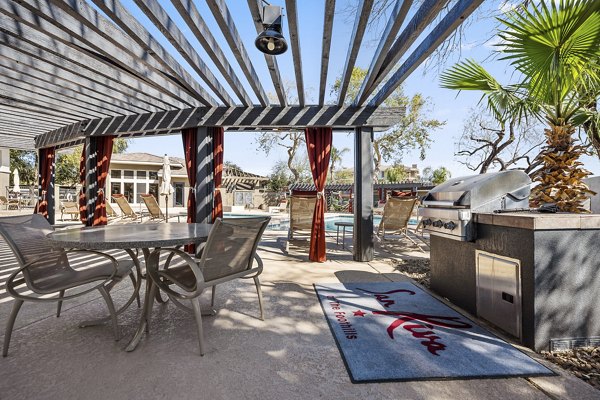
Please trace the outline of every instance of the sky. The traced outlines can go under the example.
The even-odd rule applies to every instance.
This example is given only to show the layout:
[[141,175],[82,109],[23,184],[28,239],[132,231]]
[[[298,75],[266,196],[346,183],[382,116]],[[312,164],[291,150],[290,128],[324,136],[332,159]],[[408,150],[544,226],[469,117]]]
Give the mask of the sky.
[[[511,3],[504,0],[484,0],[483,4],[465,23],[466,29],[459,51],[454,51],[444,65],[435,65],[431,62],[418,68],[403,84],[405,94],[409,96],[420,93],[429,99],[428,116],[445,122],[444,126],[431,134],[432,142],[424,160],[420,160],[418,151],[405,154],[400,161],[406,165],[417,164],[421,170],[426,167],[446,167],[456,176],[473,174],[454,155],[456,143],[462,132],[464,123],[473,107],[477,106],[481,95],[475,92],[460,92],[439,88],[439,73],[460,60],[471,58],[483,64],[486,69],[502,83],[510,83],[515,81],[511,67],[494,56],[494,44],[499,41],[494,35],[496,22],[487,16],[497,14],[498,10],[510,7]],[[320,75],[321,46],[324,11],[324,0],[298,0],[299,33],[306,100],[306,104],[316,104]],[[256,149],[256,134],[226,132],[224,159],[240,166],[246,171],[267,176],[277,161],[287,159],[284,149],[274,149],[268,156]],[[353,17],[348,10],[356,4],[356,0],[337,0],[334,21],[325,103],[333,100],[330,90],[334,80],[342,74],[353,26]],[[273,85],[263,56],[254,46],[256,32],[246,1],[238,0],[226,0],[227,4],[259,77],[267,93],[274,93]],[[143,152],[183,157],[183,148],[180,135],[133,139],[128,152]],[[253,92],[245,79],[204,0],[195,0],[196,5],[225,53],[250,96],[257,102]],[[362,68],[368,68],[387,18],[378,25],[372,25],[365,35],[356,64]],[[131,0],[122,0],[124,4],[182,65],[200,82],[201,80],[157,29],[151,24]],[[196,40],[170,2],[161,0],[161,3],[217,77],[221,77],[217,69]],[[283,81],[291,81],[288,99],[295,98],[295,77],[292,53],[290,49],[277,58]],[[353,137],[351,133],[335,132],[332,144],[340,149],[347,148],[351,150],[343,157],[342,166],[353,167]],[[600,163],[596,157],[585,157],[582,161],[593,174],[600,174]],[[270,4],[285,6],[285,0],[270,0]],[[288,39],[287,22],[284,18],[284,36]],[[413,4],[412,10],[405,22],[409,21],[416,8]]]

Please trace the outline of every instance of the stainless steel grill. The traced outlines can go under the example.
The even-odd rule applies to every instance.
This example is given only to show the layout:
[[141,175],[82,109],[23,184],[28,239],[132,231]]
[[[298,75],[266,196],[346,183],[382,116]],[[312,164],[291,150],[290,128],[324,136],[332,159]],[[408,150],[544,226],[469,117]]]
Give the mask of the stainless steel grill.
[[531,187],[531,180],[525,172],[515,170],[490,173],[451,179],[435,187],[427,194],[419,211],[424,228],[432,234],[463,241],[474,241],[476,236],[476,230],[472,218],[473,213],[480,213],[517,208],[527,208]]

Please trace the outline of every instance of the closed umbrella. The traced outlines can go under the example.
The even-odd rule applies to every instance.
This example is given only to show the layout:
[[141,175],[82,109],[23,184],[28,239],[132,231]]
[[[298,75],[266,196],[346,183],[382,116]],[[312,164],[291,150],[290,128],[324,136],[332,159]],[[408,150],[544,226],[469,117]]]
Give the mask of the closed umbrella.
[[168,197],[174,192],[174,188],[171,184],[171,175],[170,162],[169,157],[165,154],[163,161],[163,172],[162,181],[160,189],[160,195],[165,195],[166,213],[165,211],[166,222],[168,222]]
[[13,172],[13,192],[18,193],[20,193],[20,180],[19,173],[17,168],[15,168]]

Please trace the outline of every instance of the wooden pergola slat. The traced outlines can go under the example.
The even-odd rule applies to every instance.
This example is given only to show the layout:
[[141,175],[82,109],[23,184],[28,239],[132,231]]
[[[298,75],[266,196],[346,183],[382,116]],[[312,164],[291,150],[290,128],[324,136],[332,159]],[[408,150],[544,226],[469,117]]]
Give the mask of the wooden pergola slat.
[[371,11],[373,4],[373,0],[360,0],[358,8],[360,10],[355,17],[355,22],[347,54],[341,81],[337,104],[340,106],[344,105],[348,87],[362,41]]
[[172,3],[197,39],[231,88],[240,100],[242,105],[249,106],[253,105],[253,102],[244,88],[217,41],[192,1],[186,0],[171,0]]
[[326,0],[325,4],[324,21],[321,62],[319,93],[318,105],[323,105],[325,96],[329,63],[329,59],[332,35],[335,7],[335,0]]
[[205,82],[208,86],[223,103],[227,105],[234,105],[235,101],[230,96],[225,89],[214,75],[179,29],[176,24],[156,0],[134,0],[136,4],[177,50],[188,63]]
[[[263,106],[267,106],[269,103],[267,96],[256,72],[233,20],[233,16],[231,15],[227,6],[224,0],[207,0],[207,4],[210,9],[220,28],[241,69],[257,97],[259,102]],[[189,4],[185,1],[184,5]]]
[[360,101],[355,101],[355,105],[363,104],[366,100],[383,80],[406,52],[414,43],[424,30],[435,18],[443,8],[448,1],[446,0],[424,0],[417,11],[391,47],[381,64],[375,76],[371,75],[370,78],[371,84],[360,91]]
[[[274,87],[280,106],[285,106],[288,104],[285,90],[277,62],[275,57],[264,53],[264,56]],[[263,31],[260,9],[259,0],[247,0],[248,5],[254,22],[257,34]]]
[[27,110],[13,106],[7,106],[0,103],[0,110],[3,115],[9,115],[26,118],[31,120],[38,121],[46,121],[57,124],[61,126],[72,123],[74,121],[62,117],[54,116],[37,112]]
[[[81,51],[114,68],[117,67],[149,83],[162,92],[191,106],[201,103],[193,95],[174,83],[161,73],[159,66],[146,56],[146,52],[130,39],[124,43],[115,43],[108,38],[91,29],[58,7],[52,7],[47,3],[51,0],[23,0],[18,3],[11,3],[8,8],[12,16],[25,24],[21,24],[20,29],[25,30],[29,27],[45,34],[77,50]],[[7,9],[5,3],[9,0],[0,0],[0,7],[5,13]],[[109,27],[104,27],[109,31]]]
[[397,0],[383,32],[381,39],[372,59],[365,78],[362,83],[360,88],[353,102],[356,105],[364,103],[367,89],[371,87],[391,47],[392,46],[413,2],[412,0]]
[[299,39],[298,16],[296,4],[296,0],[286,0],[286,5],[287,19],[289,27],[289,39],[292,52],[294,69],[295,73],[298,102],[300,106],[305,106],[305,96],[303,75],[302,68],[302,59]]
[[369,103],[370,106],[378,106],[423,62],[427,59],[444,40],[484,1],[482,0],[459,0],[455,5],[406,60],[384,85],[377,94],[373,97]]
[[[0,42],[5,46],[0,46],[0,54],[11,58],[27,67],[39,70],[92,88],[96,87],[103,91],[114,91],[122,93],[128,100],[139,107],[150,111],[154,108],[161,109],[176,107],[185,107],[184,103],[168,97],[161,92],[123,71],[112,68],[81,52],[72,49],[61,43],[41,35],[24,32],[18,37],[12,32],[0,31]],[[0,14],[0,26],[8,19]]]

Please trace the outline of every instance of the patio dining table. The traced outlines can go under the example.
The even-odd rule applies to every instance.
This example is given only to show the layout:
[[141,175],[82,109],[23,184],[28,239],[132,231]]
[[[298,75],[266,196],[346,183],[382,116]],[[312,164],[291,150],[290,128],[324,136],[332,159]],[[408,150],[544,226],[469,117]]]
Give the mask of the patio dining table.
[[[211,224],[179,223],[158,224],[130,224],[95,227],[88,227],[76,229],[68,229],[51,233],[47,237],[56,247],[96,250],[109,250],[120,249],[126,251],[132,259],[136,267],[138,275],[138,283],[143,277],[141,265],[134,249],[142,249],[146,266],[150,259],[149,255],[153,249],[185,245],[193,243],[197,244],[206,241],[212,226]],[[153,283],[149,276],[146,276],[146,288],[140,321],[134,336],[125,349],[131,351],[135,350],[147,328],[150,317],[152,300],[150,296]],[[134,290],[139,290],[139,282]],[[82,326],[95,324],[91,322]]]

